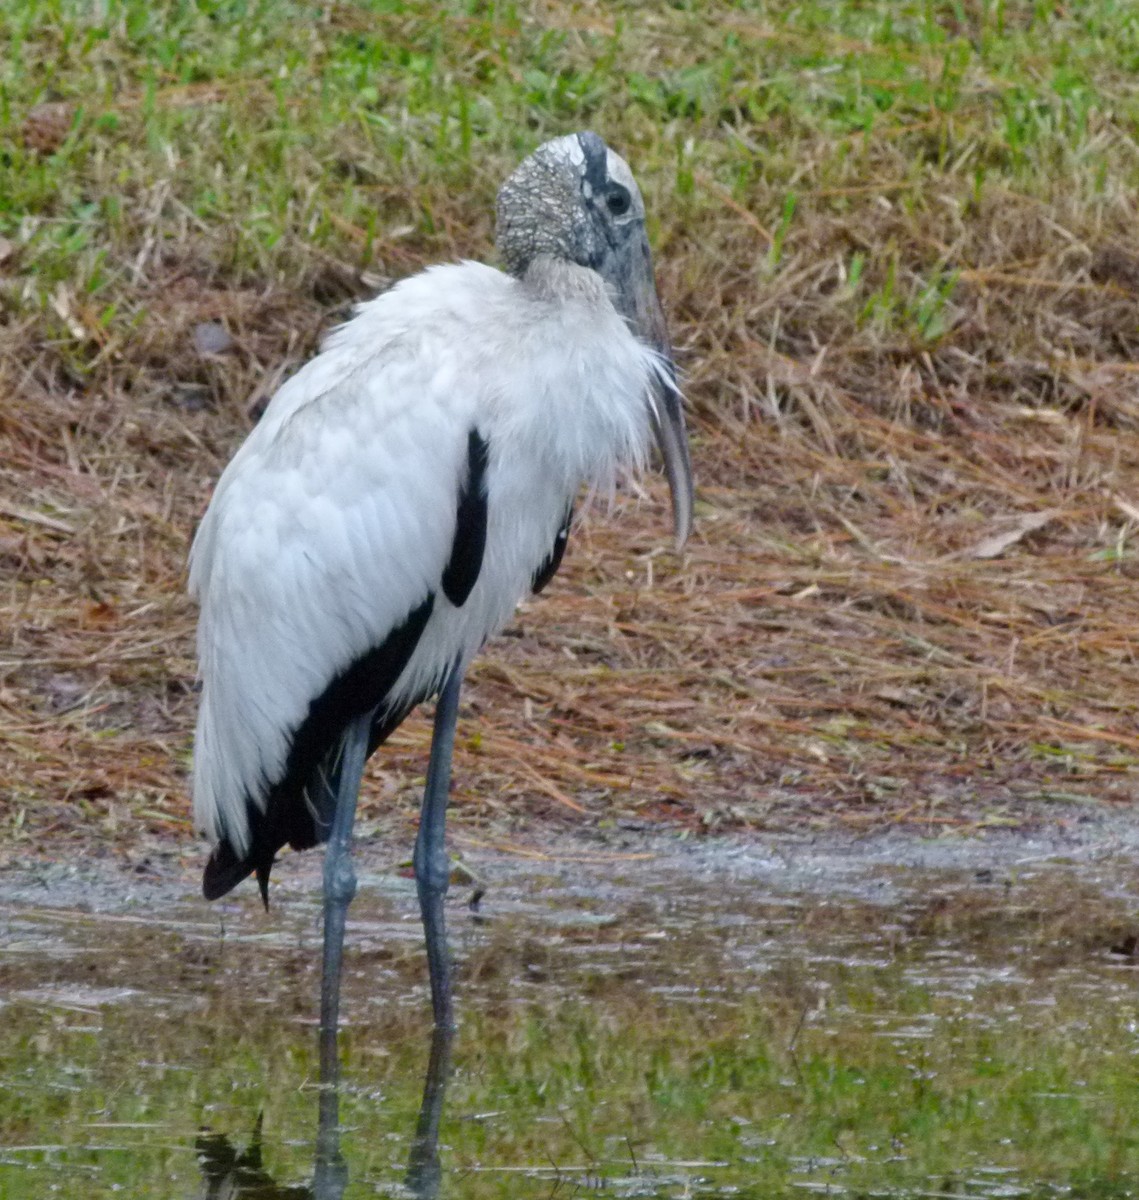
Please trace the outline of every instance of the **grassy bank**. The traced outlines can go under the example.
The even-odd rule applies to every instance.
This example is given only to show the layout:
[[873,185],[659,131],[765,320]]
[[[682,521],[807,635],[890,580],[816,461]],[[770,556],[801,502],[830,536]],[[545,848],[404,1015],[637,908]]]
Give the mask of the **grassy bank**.
[[[661,284],[690,398],[700,496],[698,531],[683,564],[668,553],[663,487],[588,515],[557,582],[475,668],[461,724],[455,800],[467,820],[501,831],[506,818],[670,820],[697,829],[918,820],[932,827],[1036,820],[1059,800],[1129,800],[1139,755],[1133,631],[1139,627],[1134,538],[1139,519],[1139,238],[1136,221],[1139,15],[1126,3],[548,5],[0,3],[0,573],[0,853],[26,853],[45,841],[151,830],[160,845],[187,845],[186,765],[193,714],[192,608],[183,595],[187,542],[214,480],[262,400],[357,298],[436,259],[491,256],[493,193],[518,158],[547,136],[592,126],[626,154],[646,191]],[[376,762],[369,812],[413,813],[429,727],[416,717]]]

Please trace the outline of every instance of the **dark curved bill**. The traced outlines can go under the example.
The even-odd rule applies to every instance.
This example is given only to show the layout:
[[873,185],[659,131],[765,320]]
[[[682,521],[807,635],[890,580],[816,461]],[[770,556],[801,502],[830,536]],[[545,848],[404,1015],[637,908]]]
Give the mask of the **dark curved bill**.
[[651,420],[655,437],[661,452],[671,492],[676,548],[681,550],[692,530],[694,493],[689,447],[682,405],[683,398],[677,384],[667,327],[657,293],[647,237],[642,230],[640,236],[632,238],[606,265],[610,270],[602,269],[616,289],[619,308],[633,326],[634,332],[660,355],[659,371],[653,387]]
[[654,385],[656,407],[652,414],[653,430],[662,455],[671,493],[676,549],[681,550],[691,532],[694,506],[694,490],[688,441],[682,406],[682,395],[675,382],[675,369],[670,358],[662,361],[662,371]]

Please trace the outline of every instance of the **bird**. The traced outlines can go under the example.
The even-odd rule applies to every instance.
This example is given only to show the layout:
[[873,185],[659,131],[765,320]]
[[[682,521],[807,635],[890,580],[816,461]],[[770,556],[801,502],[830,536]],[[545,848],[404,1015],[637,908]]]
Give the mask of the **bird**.
[[643,468],[655,438],[668,476],[677,549],[689,535],[693,513],[693,480],[682,398],[655,280],[642,197],[628,163],[592,131],[547,140],[519,164],[502,185],[495,204],[499,268],[471,261],[434,265],[366,301],[278,391],[221,475],[191,545],[188,588],[199,604],[197,643],[200,702],[194,741],[192,783],[195,827],[213,846],[203,876],[203,895],[213,901],[255,874],[266,908],[271,868],[283,845],[302,850],[325,842],[321,1037],[334,1058],[345,915],[356,889],[350,836],[365,761],[419,703],[437,697],[428,770],[413,863],[425,937],[435,1025],[451,1027],[453,1010],[443,908],[449,873],[444,827],[461,682],[470,662],[528,594],[542,591],[561,564],[582,489],[611,488],[619,472]]

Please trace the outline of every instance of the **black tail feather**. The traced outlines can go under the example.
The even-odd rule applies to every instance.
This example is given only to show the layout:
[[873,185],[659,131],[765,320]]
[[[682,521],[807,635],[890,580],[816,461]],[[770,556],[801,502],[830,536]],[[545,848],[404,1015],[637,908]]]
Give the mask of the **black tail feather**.
[[[205,867],[203,878],[203,895],[211,901],[222,897],[251,875],[255,873],[265,908],[269,908],[268,887],[277,852],[286,844],[298,852],[327,842],[333,818],[339,786],[341,749],[338,745],[329,757],[333,761],[322,763],[310,779],[306,791],[288,791],[282,786],[271,793],[266,813],[249,802],[247,811],[252,839],[249,849],[241,857],[225,838],[216,845]],[[373,724],[367,754],[372,755],[419,701],[413,702],[378,717]]]
[[379,646],[365,654],[340,673],[310,706],[306,719],[294,734],[284,773],[260,805],[246,798],[250,845],[240,856],[224,837],[215,848],[205,868],[202,891],[208,901],[222,897],[254,872],[267,909],[269,877],[276,855],[285,843],[299,851],[327,841],[336,807],[340,771],[341,739],[349,721],[372,710],[375,715],[368,747],[369,756],[424,696],[419,696],[391,711],[385,701],[411,656],[433,609],[435,595],[429,594]]
[[276,814],[276,821],[251,804],[246,805],[252,838],[249,848],[241,856],[224,837],[215,847],[205,867],[203,878],[203,894],[207,900],[217,899],[226,894],[251,875],[255,873],[266,911],[269,907],[268,890],[271,871],[278,851],[287,843],[298,849],[306,849],[326,839],[327,834],[321,836],[302,795],[292,798],[296,803],[286,804],[283,797],[271,795],[270,813]]
[[256,868],[256,876],[262,899],[265,910],[268,911],[269,907],[269,896],[268,889],[273,860],[259,864]]
[[203,894],[206,900],[212,901],[226,894],[260,867],[252,857],[239,858],[227,840],[222,840],[214,849],[206,865],[203,876]]

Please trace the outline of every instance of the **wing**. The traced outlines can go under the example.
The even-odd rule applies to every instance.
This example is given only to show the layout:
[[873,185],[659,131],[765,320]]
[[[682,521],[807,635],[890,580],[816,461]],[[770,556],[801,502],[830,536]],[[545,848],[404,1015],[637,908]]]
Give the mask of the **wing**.
[[384,704],[411,657],[442,592],[449,605],[462,605],[478,577],[485,538],[487,445],[474,426],[474,398],[459,361],[439,347],[396,338],[360,370],[358,356],[327,351],[286,384],[224,474],[194,543],[190,587],[200,600],[199,655],[203,692],[195,745],[195,823],[219,844],[206,879],[207,894],[220,895],[256,868],[260,876],[284,841],[303,847],[321,839],[322,793],[311,786],[318,770],[331,762],[344,725],[354,716],[378,707],[375,743],[422,697],[401,695],[398,715]]

